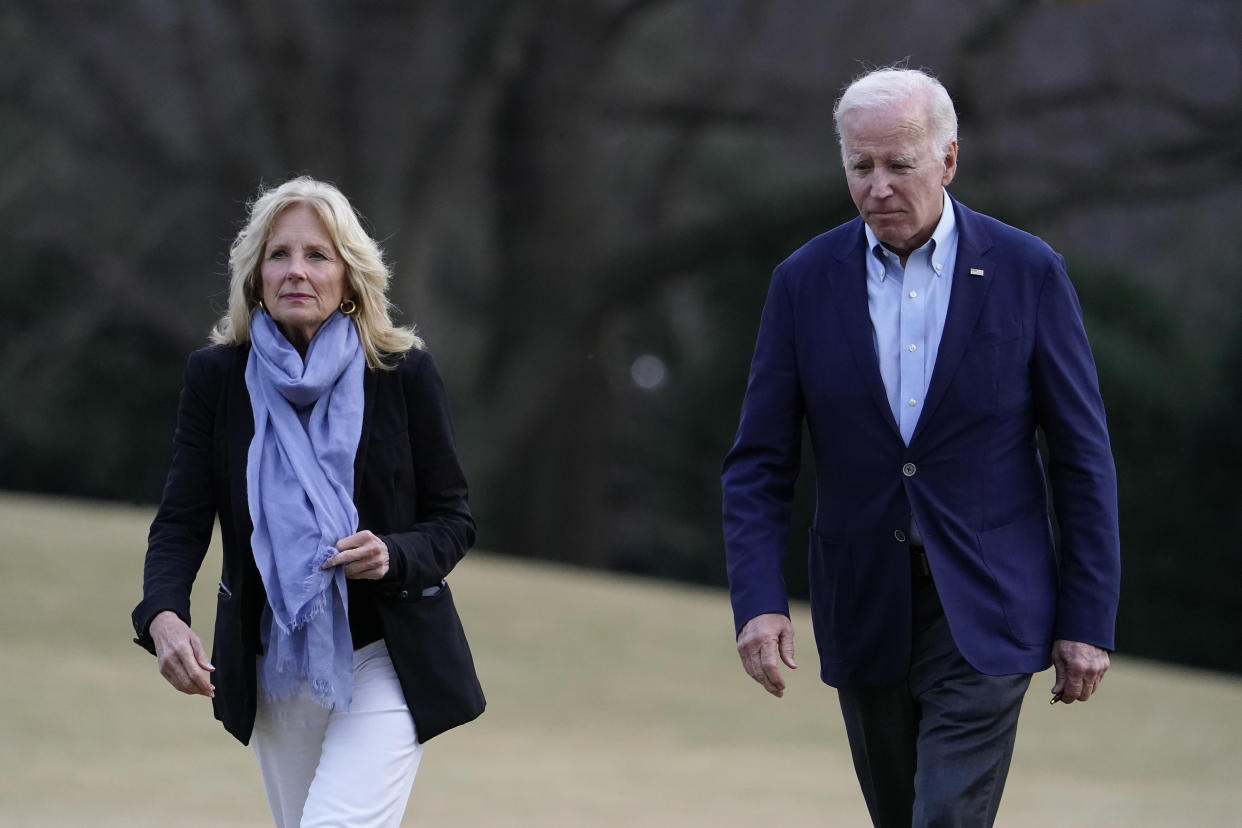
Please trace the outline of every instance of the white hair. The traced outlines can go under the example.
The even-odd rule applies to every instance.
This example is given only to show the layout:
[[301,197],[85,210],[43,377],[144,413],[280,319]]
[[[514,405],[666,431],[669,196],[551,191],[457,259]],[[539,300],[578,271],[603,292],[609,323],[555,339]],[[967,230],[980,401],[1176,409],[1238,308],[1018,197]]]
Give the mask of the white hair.
[[921,102],[924,108],[924,123],[933,149],[940,154],[947,154],[951,144],[957,140],[957,117],[952,100],[944,86],[934,77],[925,71],[893,67],[887,67],[868,71],[851,82],[836,102],[833,113],[834,125],[845,158],[843,127],[844,118],[849,112],[872,110],[912,100]]

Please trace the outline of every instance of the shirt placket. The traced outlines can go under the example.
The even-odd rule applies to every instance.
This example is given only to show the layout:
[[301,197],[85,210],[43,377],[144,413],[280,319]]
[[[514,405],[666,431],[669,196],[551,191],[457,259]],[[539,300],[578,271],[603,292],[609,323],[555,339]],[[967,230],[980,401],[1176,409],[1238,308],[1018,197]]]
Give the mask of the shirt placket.
[[899,428],[905,443],[909,443],[921,412],[924,393],[927,386],[925,357],[927,337],[927,267],[917,266],[912,259],[906,268],[902,282],[902,301],[900,307],[899,330],[900,389],[899,400]]

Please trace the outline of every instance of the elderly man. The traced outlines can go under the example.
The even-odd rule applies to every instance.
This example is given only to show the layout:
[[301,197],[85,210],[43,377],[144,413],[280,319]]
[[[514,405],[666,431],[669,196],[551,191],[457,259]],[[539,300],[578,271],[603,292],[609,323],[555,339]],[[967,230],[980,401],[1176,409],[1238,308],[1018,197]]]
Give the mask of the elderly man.
[[[848,86],[833,111],[849,188],[860,217],[811,240],[775,269],[764,308],[737,436],[723,467],[724,529],[738,649],[746,672],[776,697],[786,688],[781,666],[795,667],[793,633],[781,571],[804,420],[813,445],[818,501],[809,547],[811,609],[823,680],[837,689],[858,777],[876,826],[980,826],[993,824],[1012,754],[1020,706],[1032,674],[1054,664],[1053,701],[1088,701],[1108,668],[1119,590],[1120,563],[1115,473],[1095,368],[1063,259],[1039,239],[965,208],[945,191],[957,169],[957,122],[951,98],[939,82],[921,71],[882,68]],[[1055,549],[1036,431],[1046,436],[1050,488],[1061,540]]]

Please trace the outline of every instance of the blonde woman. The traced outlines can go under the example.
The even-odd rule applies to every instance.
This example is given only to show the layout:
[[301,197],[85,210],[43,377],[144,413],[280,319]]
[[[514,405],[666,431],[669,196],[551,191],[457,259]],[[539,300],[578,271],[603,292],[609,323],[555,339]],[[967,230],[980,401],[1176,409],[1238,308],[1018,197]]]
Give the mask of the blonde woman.
[[[181,391],[171,469],[149,537],[142,600],[132,613],[137,642],[157,656],[161,675],[180,692],[208,697],[226,730],[255,750],[276,826],[398,826],[427,740],[482,713],[485,704],[462,627],[445,578],[475,540],[466,482],[455,453],[448,402],[434,363],[413,331],[392,324],[386,292],[390,276],[376,241],[366,233],[349,201],[330,184],[301,176],[259,194],[231,248],[229,305],[206,346],[190,355]],[[223,558],[211,659],[190,626],[190,592],[218,517],[221,526]]]

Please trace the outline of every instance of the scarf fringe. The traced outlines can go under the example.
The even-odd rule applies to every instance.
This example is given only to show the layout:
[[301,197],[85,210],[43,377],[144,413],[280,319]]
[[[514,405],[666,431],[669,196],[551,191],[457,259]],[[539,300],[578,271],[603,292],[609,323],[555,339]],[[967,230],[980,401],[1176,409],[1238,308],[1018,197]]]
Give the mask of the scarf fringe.
[[[331,609],[330,593],[337,588],[334,580],[327,589],[317,593],[311,602],[287,625],[282,622],[272,612],[272,622],[279,631],[285,635],[291,635],[305,628]],[[313,575],[305,580],[305,586],[314,588],[317,580]]]

